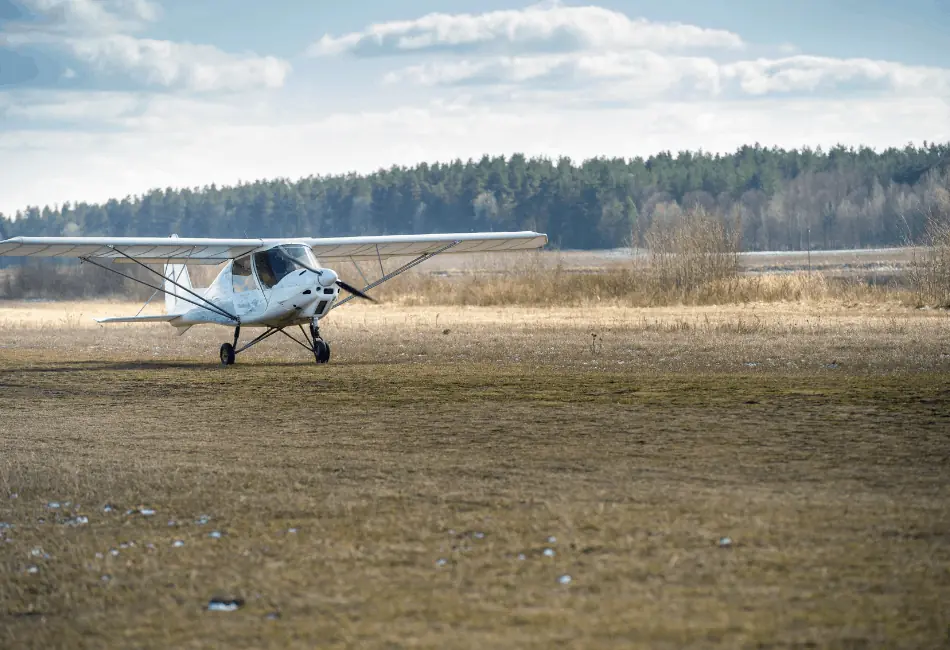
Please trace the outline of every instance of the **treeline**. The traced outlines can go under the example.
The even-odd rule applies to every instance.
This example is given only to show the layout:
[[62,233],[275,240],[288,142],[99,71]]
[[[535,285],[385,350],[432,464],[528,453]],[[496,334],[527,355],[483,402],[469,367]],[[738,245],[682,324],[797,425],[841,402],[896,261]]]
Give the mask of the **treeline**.
[[62,235],[258,237],[333,236],[488,230],[534,230],[548,233],[553,248],[586,249],[643,246],[654,222],[674,219],[684,211],[698,206],[732,224],[740,224],[743,250],[798,250],[807,248],[853,248],[902,245],[924,234],[927,207],[936,204],[941,187],[950,187],[950,144],[926,143],[876,152],[870,148],[786,149],[745,146],[726,156],[700,152],[662,153],[643,159],[593,159],[577,164],[569,158],[484,157],[477,161],[423,164],[410,168],[395,167],[368,175],[313,176],[295,181],[283,179],[242,183],[235,186],[160,190],[97,204],[80,203],[22,210],[13,219],[0,215],[0,238],[21,235]]

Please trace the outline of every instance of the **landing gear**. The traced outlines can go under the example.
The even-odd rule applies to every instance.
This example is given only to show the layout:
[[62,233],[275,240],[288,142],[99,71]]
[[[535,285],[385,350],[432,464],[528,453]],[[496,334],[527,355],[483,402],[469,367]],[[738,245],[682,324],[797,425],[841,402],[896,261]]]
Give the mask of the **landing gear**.
[[310,336],[308,337],[305,328],[300,324],[301,333],[304,337],[304,341],[284,331],[284,327],[268,327],[265,332],[241,347],[237,347],[240,331],[240,326],[235,327],[234,342],[221,344],[220,353],[221,364],[227,366],[235,364],[236,355],[277,333],[283,334],[303,347],[313,353],[316,363],[321,364],[328,363],[331,357],[329,344],[321,338],[317,319],[315,317],[310,324]]
[[236,357],[235,349],[233,345],[229,343],[224,343],[220,348],[220,357],[222,365],[232,365],[235,363]]
[[316,363],[321,364],[329,362],[330,358],[330,348],[329,344],[322,340],[319,339],[314,342],[313,351],[315,357]]
[[222,365],[228,366],[234,364],[236,359],[236,347],[238,342],[240,331],[240,324],[235,329],[233,344],[227,343],[222,344],[219,353]]
[[316,363],[321,364],[328,363],[330,359],[330,346],[320,336],[319,328],[317,319],[312,319],[310,326],[310,331],[312,342],[312,349]]

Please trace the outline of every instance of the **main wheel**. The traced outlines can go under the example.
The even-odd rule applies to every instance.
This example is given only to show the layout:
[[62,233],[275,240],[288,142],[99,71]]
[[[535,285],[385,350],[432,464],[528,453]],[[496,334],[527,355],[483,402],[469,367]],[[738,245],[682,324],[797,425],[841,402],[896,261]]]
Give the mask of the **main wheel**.
[[314,344],[314,354],[317,363],[328,363],[330,359],[330,345],[321,339],[317,339]]
[[222,365],[233,365],[235,362],[236,354],[233,345],[229,343],[223,343],[220,348],[220,357]]

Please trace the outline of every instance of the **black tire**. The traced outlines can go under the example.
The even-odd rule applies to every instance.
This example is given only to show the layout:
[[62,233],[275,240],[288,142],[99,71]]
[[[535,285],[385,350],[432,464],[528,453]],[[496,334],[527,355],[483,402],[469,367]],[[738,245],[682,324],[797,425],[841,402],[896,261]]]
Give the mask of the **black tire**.
[[220,349],[220,357],[222,365],[232,365],[235,363],[236,355],[233,345],[229,343],[223,343]]
[[328,363],[330,359],[330,345],[321,339],[316,339],[314,346],[314,353],[316,361],[318,364]]

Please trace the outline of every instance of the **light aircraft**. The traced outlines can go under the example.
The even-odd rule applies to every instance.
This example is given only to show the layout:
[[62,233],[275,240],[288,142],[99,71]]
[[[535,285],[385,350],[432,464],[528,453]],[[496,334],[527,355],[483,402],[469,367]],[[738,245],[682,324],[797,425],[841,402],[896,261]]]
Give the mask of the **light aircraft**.
[[[220,363],[233,366],[237,354],[279,332],[311,351],[317,364],[330,361],[330,346],[320,335],[319,322],[333,309],[356,297],[374,301],[366,292],[429,259],[444,253],[497,252],[537,249],[548,243],[546,234],[526,231],[287,239],[233,239],[161,237],[17,237],[0,242],[0,255],[35,258],[76,258],[156,290],[136,316],[96,319],[101,323],[141,323],[168,322],[182,334],[194,325],[211,324],[234,327],[233,341],[220,345]],[[208,288],[193,287],[186,264],[220,264],[226,265]],[[366,284],[361,290],[344,282],[335,270],[322,266],[319,260],[352,261]],[[158,287],[106,265],[102,261],[139,265],[163,280]],[[165,294],[165,315],[139,315],[158,292]],[[356,262],[368,260],[379,261],[381,277],[370,283]],[[241,327],[264,328],[265,332],[238,348]],[[386,258],[412,256],[415,258],[386,273],[383,262]],[[306,343],[284,330],[297,325]],[[163,264],[162,274],[148,264]],[[351,294],[339,301],[341,289]],[[309,338],[303,326],[309,324]]]

